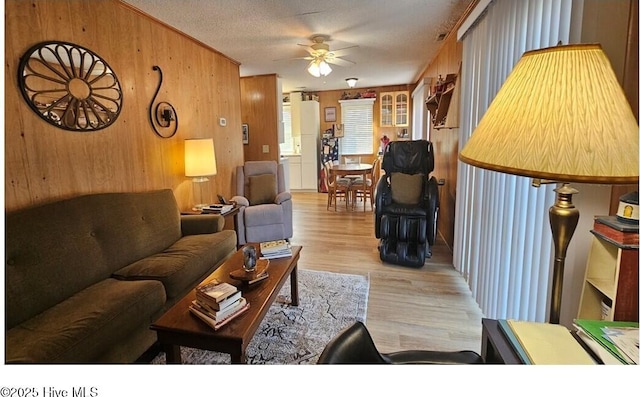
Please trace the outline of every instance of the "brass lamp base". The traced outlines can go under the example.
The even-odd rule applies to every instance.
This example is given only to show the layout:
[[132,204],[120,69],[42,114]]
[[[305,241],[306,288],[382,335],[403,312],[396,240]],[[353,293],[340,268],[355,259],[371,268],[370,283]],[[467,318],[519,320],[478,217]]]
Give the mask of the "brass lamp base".
[[572,195],[578,193],[578,190],[572,187],[566,182],[560,187],[553,190],[557,193],[555,203],[549,210],[549,217],[555,249],[551,303],[550,304],[550,317],[549,322],[555,324],[559,323],[561,299],[562,295],[563,279],[566,251],[577,225],[579,217],[579,211],[572,203]]

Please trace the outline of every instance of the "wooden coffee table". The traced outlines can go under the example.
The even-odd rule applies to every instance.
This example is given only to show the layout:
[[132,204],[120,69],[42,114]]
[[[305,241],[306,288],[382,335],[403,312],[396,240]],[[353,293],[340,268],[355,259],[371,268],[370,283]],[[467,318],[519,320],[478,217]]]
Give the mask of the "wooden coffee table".
[[246,298],[250,305],[249,310],[219,329],[215,331],[188,311],[188,307],[195,298],[195,290],[193,290],[165,313],[151,325],[151,329],[157,332],[158,342],[163,346],[166,356],[167,363],[181,363],[180,346],[186,346],[201,349],[222,352],[230,354],[232,363],[246,363],[245,350],[288,276],[291,284],[291,305],[298,306],[297,264],[302,246],[292,246],[292,256],[287,258],[271,259],[268,271],[269,277],[265,280],[249,286],[244,284],[240,281],[231,279],[228,273],[242,267],[243,259],[242,251],[239,250],[202,282],[204,283],[214,278],[235,285],[242,290],[242,296]]

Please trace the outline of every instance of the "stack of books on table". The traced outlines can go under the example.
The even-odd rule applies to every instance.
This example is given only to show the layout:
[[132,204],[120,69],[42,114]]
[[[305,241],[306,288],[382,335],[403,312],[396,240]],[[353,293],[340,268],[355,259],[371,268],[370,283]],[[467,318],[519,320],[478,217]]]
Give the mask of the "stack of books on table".
[[222,215],[230,211],[234,208],[234,204],[212,204],[202,208],[202,213],[205,214],[207,213],[218,214]]
[[284,240],[277,240],[273,241],[265,242],[260,243],[260,253],[262,258],[271,259],[290,257],[292,256],[292,252],[291,247],[288,241]]
[[215,330],[217,330],[236,317],[248,310],[249,304],[236,287],[227,283],[222,283],[217,280],[196,287],[196,298],[189,307],[189,310],[200,319]]

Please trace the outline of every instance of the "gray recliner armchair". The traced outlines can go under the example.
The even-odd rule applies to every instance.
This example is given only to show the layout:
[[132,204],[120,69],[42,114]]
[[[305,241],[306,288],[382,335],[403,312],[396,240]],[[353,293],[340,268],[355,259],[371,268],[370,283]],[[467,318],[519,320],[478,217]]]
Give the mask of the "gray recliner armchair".
[[238,243],[242,245],[251,242],[256,243],[275,240],[291,238],[293,234],[292,215],[292,200],[291,193],[285,187],[284,167],[274,161],[247,161],[244,166],[237,166],[236,171],[236,195],[232,199],[239,207],[239,212],[237,216],[237,227]]

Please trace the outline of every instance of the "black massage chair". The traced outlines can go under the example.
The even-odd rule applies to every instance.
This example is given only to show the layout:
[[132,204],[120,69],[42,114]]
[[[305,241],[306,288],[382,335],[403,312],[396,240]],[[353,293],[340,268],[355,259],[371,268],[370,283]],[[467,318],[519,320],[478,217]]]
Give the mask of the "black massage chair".
[[411,267],[423,267],[426,258],[431,258],[431,248],[436,239],[437,219],[439,208],[439,197],[437,178],[429,175],[434,170],[434,158],[432,143],[423,139],[415,141],[394,141],[389,143],[384,154],[381,168],[386,172],[380,179],[376,188],[375,207],[375,235],[380,241],[378,245],[381,261]]

